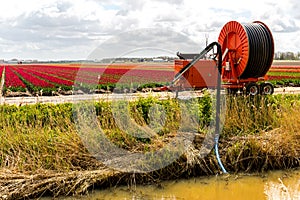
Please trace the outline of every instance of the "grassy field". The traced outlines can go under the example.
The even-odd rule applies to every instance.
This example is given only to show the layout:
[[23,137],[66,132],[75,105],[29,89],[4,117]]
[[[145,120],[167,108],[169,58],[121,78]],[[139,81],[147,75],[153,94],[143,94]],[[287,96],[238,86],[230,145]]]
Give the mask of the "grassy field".
[[[147,173],[128,173],[109,168],[88,151],[79,133],[77,120],[79,116],[84,116],[90,112],[83,107],[76,107],[72,104],[41,104],[18,106],[0,105],[0,188],[0,197],[6,199],[22,199],[28,197],[35,197],[45,194],[54,196],[61,195],[82,194],[92,187],[103,187],[126,184],[134,179],[137,183],[148,183],[162,180],[221,173],[218,165],[213,150],[205,157],[199,157],[202,143],[207,133],[207,128],[213,114],[212,107],[213,102],[207,94],[202,98],[190,101],[185,104],[190,113],[197,113],[197,127],[184,126],[185,117],[180,106],[180,100],[175,99],[159,100],[153,97],[143,98],[125,105],[130,112],[130,118],[139,125],[152,127],[155,132],[155,137],[147,138],[141,138],[135,137],[118,124],[114,116],[111,102],[101,101],[90,104],[94,109],[96,123],[102,130],[106,137],[117,146],[130,152],[154,152],[166,146],[181,131],[197,130],[190,148],[171,164],[157,170]],[[300,111],[300,95],[276,95],[270,96],[245,97],[241,96],[228,96],[224,125],[220,140],[220,154],[224,165],[230,173],[242,171],[247,172],[257,172],[275,169],[285,169],[299,167],[300,147]]]

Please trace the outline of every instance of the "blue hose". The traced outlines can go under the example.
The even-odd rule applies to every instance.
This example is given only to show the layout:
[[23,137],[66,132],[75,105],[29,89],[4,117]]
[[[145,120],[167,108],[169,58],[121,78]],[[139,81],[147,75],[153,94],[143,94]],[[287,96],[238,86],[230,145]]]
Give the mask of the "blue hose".
[[218,146],[218,139],[215,139],[215,152],[218,163],[223,173],[226,173],[224,174],[228,173],[223,165],[219,155]]

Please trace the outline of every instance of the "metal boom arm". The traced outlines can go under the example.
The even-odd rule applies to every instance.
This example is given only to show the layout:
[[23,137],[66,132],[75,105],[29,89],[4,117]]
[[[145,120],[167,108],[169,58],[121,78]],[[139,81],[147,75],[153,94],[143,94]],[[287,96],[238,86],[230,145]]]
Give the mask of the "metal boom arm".
[[218,60],[218,66],[219,74],[221,71],[221,66],[222,60],[221,47],[219,43],[218,42],[214,42],[210,44],[209,44],[202,52],[183,68],[176,74],[172,82],[171,81],[171,85],[175,85],[177,82],[187,70],[188,70],[196,63],[205,56],[208,52],[212,50],[214,46],[217,46],[217,53],[219,57]]

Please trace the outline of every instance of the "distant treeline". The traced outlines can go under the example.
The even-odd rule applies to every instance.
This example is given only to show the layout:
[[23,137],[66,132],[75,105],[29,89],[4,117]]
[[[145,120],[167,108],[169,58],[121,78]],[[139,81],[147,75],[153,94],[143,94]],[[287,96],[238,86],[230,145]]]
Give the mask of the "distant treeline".
[[274,59],[277,60],[300,60],[300,52],[294,53],[296,52],[276,52],[274,56]]
[[[179,58],[175,57],[163,56],[160,56],[156,57],[141,57],[129,58],[123,57],[113,58],[105,58],[98,60],[97,59],[93,60],[48,60],[44,61],[36,60],[22,60],[14,59],[8,60],[0,59],[0,63],[22,64],[29,63],[112,63],[133,62],[152,62],[150,61],[159,62],[173,62],[174,60]],[[300,60],[300,52],[275,52],[274,57],[275,60]]]

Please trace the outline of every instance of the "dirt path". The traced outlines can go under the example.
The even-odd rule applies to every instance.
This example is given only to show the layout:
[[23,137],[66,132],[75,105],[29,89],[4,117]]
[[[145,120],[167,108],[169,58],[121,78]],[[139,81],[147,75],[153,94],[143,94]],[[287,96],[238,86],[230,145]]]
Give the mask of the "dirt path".
[[281,88],[275,88],[274,90],[274,94],[300,94],[300,87],[285,87]]
[[[149,94],[153,96],[154,97],[158,97],[163,99],[166,98],[171,97],[175,97],[175,92],[155,92],[157,93],[152,92],[154,93],[143,93],[121,94],[89,94],[77,95],[73,95],[63,96],[65,95],[57,96],[47,96],[25,97],[3,97],[1,96],[0,104],[9,104],[22,105],[26,104],[45,103],[55,103],[53,104],[62,103],[72,103],[80,101],[89,100],[105,99],[109,100],[126,99],[132,100],[141,97],[145,97],[149,95]],[[281,88],[275,88],[274,93],[275,94],[300,94],[300,87],[285,87]],[[190,92],[187,92],[180,95],[183,97],[189,97],[191,93]],[[196,92],[194,97],[197,96],[201,96],[201,92]],[[3,83],[5,81],[1,81],[1,86]]]

